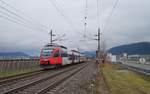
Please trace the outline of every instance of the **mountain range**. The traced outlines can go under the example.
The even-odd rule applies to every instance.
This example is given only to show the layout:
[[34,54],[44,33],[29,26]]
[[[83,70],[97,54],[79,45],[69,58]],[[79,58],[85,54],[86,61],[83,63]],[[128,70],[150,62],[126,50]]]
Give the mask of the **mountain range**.
[[150,55],[150,42],[137,42],[139,43],[134,43],[130,44],[122,45],[114,47],[108,50],[108,52],[114,54],[114,55],[118,55],[123,53],[127,53],[129,55]]
[[87,56],[92,57],[96,57],[96,52],[94,51],[84,51],[86,52],[82,52]]
[[22,52],[0,52],[0,57],[28,57],[30,56]]

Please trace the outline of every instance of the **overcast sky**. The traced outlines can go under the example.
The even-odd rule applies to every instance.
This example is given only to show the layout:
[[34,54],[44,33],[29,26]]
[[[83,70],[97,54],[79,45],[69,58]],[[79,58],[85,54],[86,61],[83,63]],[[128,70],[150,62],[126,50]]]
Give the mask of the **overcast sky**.
[[[4,0],[0,1],[0,51],[22,51],[34,55],[39,55],[39,51],[45,44],[49,42],[49,33],[51,28],[57,36],[53,38],[56,38],[64,34],[66,35],[63,41],[58,41],[57,43],[64,45],[71,49],[79,48],[82,50],[97,50],[97,42],[88,39],[87,38],[85,42],[83,37],[84,33],[84,26],[85,4],[85,0]],[[150,0],[118,0],[117,6],[115,8],[111,17],[109,16],[112,12],[113,7],[115,4],[116,0],[100,0],[100,26],[102,34],[101,39],[106,42],[107,48],[110,48],[118,45],[136,42],[146,41],[150,42],[150,11]],[[97,32],[97,13],[96,0],[88,0],[87,19],[87,30],[86,35],[89,37],[94,37]]]

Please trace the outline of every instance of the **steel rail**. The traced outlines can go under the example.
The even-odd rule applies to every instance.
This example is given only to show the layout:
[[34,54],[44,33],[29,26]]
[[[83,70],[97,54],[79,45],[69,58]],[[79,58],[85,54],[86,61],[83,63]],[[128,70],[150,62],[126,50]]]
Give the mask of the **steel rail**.
[[88,65],[83,66],[80,68],[76,70],[75,70],[67,75],[66,76],[58,77],[62,79],[54,80],[53,83],[50,84],[41,90],[40,90],[36,93],[34,94],[46,94],[47,91],[49,91],[49,89],[52,89],[56,87],[65,81],[79,72],[87,66]]
[[74,66],[70,68],[70,66],[68,70],[68,68],[64,70],[62,70],[53,74],[49,75],[46,77],[29,82],[31,83],[26,83],[23,85],[18,86],[18,87],[12,88],[9,90],[2,93],[4,94],[10,94],[15,93],[21,91],[22,91],[27,88],[29,88],[36,85],[37,84],[42,83],[46,81],[56,77],[62,74],[66,74],[65,73],[74,69],[76,69],[77,66]]

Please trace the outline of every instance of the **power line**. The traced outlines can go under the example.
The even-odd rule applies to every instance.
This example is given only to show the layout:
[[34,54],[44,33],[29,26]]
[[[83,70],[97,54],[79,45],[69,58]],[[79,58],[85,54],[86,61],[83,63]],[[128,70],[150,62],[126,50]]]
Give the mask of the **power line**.
[[0,8],[16,16],[21,19],[26,21],[24,18],[14,12],[13,12],[8,9],[4,7],[0,6]]
[[21,20],[8,14],[2,11],[0,11],[0,13],[1,13],[6,16],[10,18],[12,18],[22,23],[23,23],[25,22]]
[[99,4],[99,0],[97,0],[97,26],[99,29],[100,25],[100,12],[99,14],[100,11],[99,7],[100,9]]
[[5,16],[0,15],[0,17],[5,19],[9,21],[17,24],[22,25],[22,24],[9,18]]
[[59,8],[62,13],[64,13],[64,9],[63,8],[57,1],[57,0],[52,1],[55,2],[58,7],[61,7]]
[[[17,17],[17,18],[10,15],[2,11],[0,13],[1,13],[6,16],[2,16],[1,14],[1,18],[3,18],[14,23],[16,23],[25,27],[31,29],[35,31],[36,30],[41,31],[40,28],[32,27],[31,25],[27,24],[22,20]],[[8,13],[10,13],[9,11]],[[1,6],[0,5],[0,7],[1,7]]]
[[[0,14],[1,12],[4,16],[5,14],[5,18],[7,15],[7,18],[12,19],[14,20],[12,21],[15,21],[22,24],[22,25],[32,28],[33,28],[35,27],[31,27],[29,24],[23,23],[25,22],[21,20],[6,13],[2,11],[0,11]],[[37,30],[37,29],[36,28],[36,30]]]
[[22,14],[28,18],[29,18],[34,21],[27,20],[31,22],[35,21],[35,24],[41,25],[43,27],[47,29],[48,29],[47,26],[46,26],[42,24],[37,21],[36,21],[31,17],[26,15],[22,12],[16,8],[11,5],[7,3],[3,0],[0,0],[2,3],[10,7],[11,8],[12,8],[17,12],[21,13]]
[[73,23],[67,15],[66,15],[64,10],[62,6],[55,0],[51,0],[55,5],[55,7],[57,7],[59,11],[59,13],[60,11],[62,15],[66,21],[67,22],[68,22],[70,26],[71,23],[71,28],[72,26],[75,30],[76,29],[73,24]]
[[30,27],[17,21],[11,19],[11,18],[4,16],[0,15],[0,19],[1,18],[5,19],[11,22],[25,27],[31,29],[35,31],[35,28]]
[[[54,6],[57,11],[58,12],[62,15],[61,16],[65,17],[64,18],[67,22],[68,24],[68,21],[65,16],[63,12],[57,7],[56,2],[55,4],[53,0],[47,0],[50,1],[53,6]],[[70,23],[70,22],[69,21],[69,23]]]
[[[70,29],[72,29],[77,32],[78,32],[78,31],[74,26],[72,22],[69,18],[69,17],[66,16],[61,10],[61,9],[64,10],[60,7],[59,9],[58,6],[59,5],[55,4],[57,3],[52,0],[48,0],[55,8],[56,9],[59,14],[60,12],[60,14],[64,19],[69,26],[73,28]],[[79,33],[80,33],[81,32],[79,32]]]
[[107,25],[108,25],[111,19],[111,17],[112,17],[115,10],[118,4],[119,0],[116,0],[109,15],[104,26],[104,29],[102,30],[105,30]]
[[[28,24],[25,23],[21,20],[10,15],[2,11],[0,11],[1,14],[2,12],[1,18],[3,18],[14,23],[16,23],[25,27],[31,29],[35,31],[35,30],[42,31],[40,29],[33,27],[32,27]],[[5,16],[2,16],[3,15]]]
[[62,13],[64,16],[66,20],[69,24],[70,25],[71,23],[71,27],[73,27],[76,31],[76,27],[75,29],[73,22],[71,20],[68,16],[68,14],[67,16],[62,6],[55,0],[53,0],[56,4],[56,6],[61,7],[59,9]]
[[[39,23],[36,21],[36,22],[34,22],[35,20],[33,21],[24,18],[25,18],[19,15],[16,12],[23,14],[25,16],[22,12],[4,1],[4,0],[0,0],[4,4],[7,5],[8,7],[13,8],[15,10],[15,12],[12,11],[4,7],[0,6],[0,8],[10,13],[10,14],[13,14],[14,16],[17,16],[17,17],[30,24],[33,23],[32,25],[35,25],[36,24],[36,25],[39,25],[38,27],[41,26],[41,27],[44,27],[45,29],[47,29],[47,26],[44,25],[43,24]],[[28,16],[28,18],[32,19],[33,20],[31,17]],[[34,22],[34,23],[33,22]],[[37,26],[36,27],[37,27]]]

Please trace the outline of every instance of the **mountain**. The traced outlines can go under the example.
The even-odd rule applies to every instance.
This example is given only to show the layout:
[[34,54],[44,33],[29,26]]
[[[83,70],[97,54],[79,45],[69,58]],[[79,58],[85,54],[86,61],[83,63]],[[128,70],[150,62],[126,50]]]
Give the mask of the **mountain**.
[[22,52],[0,52],[0,57],[28,57],[30,56]]
[[84,51],[86,52],[82,52],[87,56],[92,57],[96,57],[96,52],[94,51]]
[[123,53],[127,53],[129,55],[136,55],[134,54],[143,55],[150,55],[150,42],[137,42],[139,43],[134,43],[125,45],[121,45],[121,46],[114,47],[108,50],[108,52],[112,53],[113,54],[118,55]]

